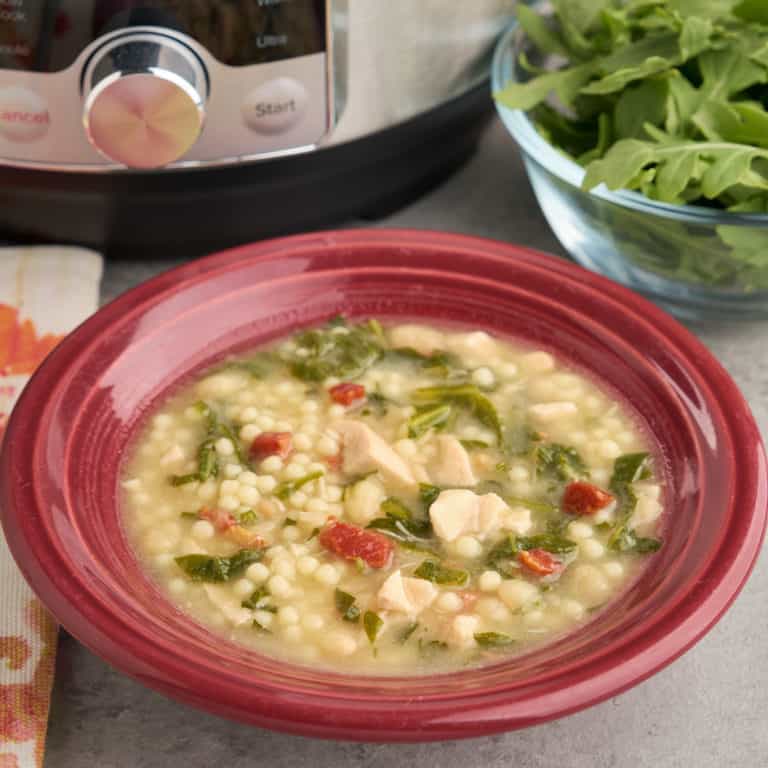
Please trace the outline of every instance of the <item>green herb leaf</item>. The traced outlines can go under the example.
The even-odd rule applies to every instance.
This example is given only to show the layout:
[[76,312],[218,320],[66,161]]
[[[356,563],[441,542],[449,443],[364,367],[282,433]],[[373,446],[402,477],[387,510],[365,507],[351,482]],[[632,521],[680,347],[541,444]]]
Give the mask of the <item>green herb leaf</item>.
[[260,623],[256,620],[253,620],[251,625],[253,629],[266,634],[271,634],[271,631],[265,627]]
[[274,490],[273,495],[282,500],[288,499],[291,495],[299,490],[306,485],[324,476],[324,472],[319,470],[311,473],[297,479],[284,481],[278,484]]
[[445,568],[441,563],[431,560],[424,560],[414,572],[414,576],[443,586],[453,586],[464,587],[469,581],[469,573],[465,570]]
[[407,642],[420,626],[418,622],[410,622],[405,628],[399,637],[398,642],[402,645],[406,644]]
[[175,561],[186,574],[195,581],[210,582],[226,582],[239,575],[250,565],[261,560],[263,555],[262,550],[243,549],[230,557],[216,557],[199,554],[194,554],[177,557]]
[[491,400],[474,385],[465,384],[461,385],[428,387],[415,390],[412,397],[416,404],[447,404],[462,408],[479,422],[493,431],[497,438],[499,445],[503,443],[503,427],[497,411]]
[[482,633],[476,633],[474,636],[476,643],[483,648],[497,648],[506,647],[515,643],[516,641],[508,635],[496,632],[484,632]]
[[442,491],[438,486],[422,483],[419,486],[419,497],[427,512],[432,504],[436,501]]
[[562,482],[588,477],[587,466],[579,454],[574,448],[553,443],[540,446],[536,449],[535,458],[538,475]]
[[431,429],[435,429],[439,428],[447,423],[451,416],[451,407],[447,405],[441,405],[420,410],[408,420],[408,436],[414,439],[419,438]]
[[266,600],[270,595],[268,588],[264,584],[255,590],[250,597],[243,601],[242,600],[241,606],[248,609],[255,610],[259,609],[263,610],[265,608],[264,604]]
[[351,327],[337,325],[329,328],[311,330],[300,333],[295,338],[297,349],[284,357],[293,376],[303,381],[321,382],[332,375],[347,380],[359,377],[383,355],[383,348],[379,335],[367,322]]
[[370,611],[366,611],[363,616],[363,624],[366,635],[371,645],[375,643],[376,639],[384,624],[383,620],[374,612]]
[[337,588],[335,591],[335,604],[337,610],[345,621],[352,622],[357,622],[361,613],[360,609],[356,604],[356,598],[350,594]]
[[198,520],[199,518],[199,513],[197,512],[181,512],[180,517],[184,519]]

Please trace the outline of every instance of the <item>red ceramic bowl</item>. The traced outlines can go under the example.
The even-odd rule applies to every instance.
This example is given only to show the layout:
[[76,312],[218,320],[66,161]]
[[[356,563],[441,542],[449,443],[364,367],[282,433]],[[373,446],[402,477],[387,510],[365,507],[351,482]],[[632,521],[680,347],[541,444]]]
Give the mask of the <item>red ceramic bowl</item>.
[[[29,583],[66,629],[113,665],[159,691],[215,713],[261,726],[315,736],[368,740],[414,741],[475,736],[534,724],[578,710],[627,689],[678,657],[715,623],[744,584],[760,547],[766,521],[766,460],[759,434],[748,408],[728,375],[695,338],[657,308],[621,287],[571,264],[522,248],[459,236],[413,232],[356,231],[311,235],[267,242],[220,254],[166,273],[131,291],[97,313],[60,345],[30,382],[10,421],[0,465],[3,523],[12,550]],[[120,524],[118,476],[126,451],[146,412],[182,380],[225,355],[341,313],[351,316],[415,317],[458,322],[547,347],[577,367],[590,372],[634,406],[663,454],[668,515],[664,547],[648,570],[615,606],[558,643],[486,668],[424,678],[381,679],[346,676],[284,664],[221,640],[174,609],[145,577],[130,550]]]

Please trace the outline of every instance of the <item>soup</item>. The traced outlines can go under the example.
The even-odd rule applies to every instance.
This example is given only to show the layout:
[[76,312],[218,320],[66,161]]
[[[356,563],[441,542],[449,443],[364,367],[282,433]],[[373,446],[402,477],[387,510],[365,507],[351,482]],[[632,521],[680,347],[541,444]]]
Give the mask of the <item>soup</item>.
[[412,324],[383,326],[375,320],[354,324],[338,319],[217,367],[176,393],[149,419],[126,466],[122,483],[125,527],[141,562],[163,592],[182,610],[225,638],[281,659],[348,672],[379,675],[432,673],[499,661],[574,630],[620,594],[661,544],[656,532],[662,512],[661,488],[647,439],[630,412],[587,377],[568,369],[545,351],[524,348],[481,331],[462,331]]

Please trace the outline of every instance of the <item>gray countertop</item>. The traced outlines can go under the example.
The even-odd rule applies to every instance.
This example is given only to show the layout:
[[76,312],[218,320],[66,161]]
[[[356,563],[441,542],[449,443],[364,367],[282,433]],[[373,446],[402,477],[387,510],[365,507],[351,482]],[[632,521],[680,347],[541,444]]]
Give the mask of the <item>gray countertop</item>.
[[[689,768],[768,765],[768,559],[763,556],[742,594],[722,621],[690,652],[648,681],[617,698],[562,720],[515,733],[468,741],[421,745],[379,745],[316,741],[268,732],[225,721],[172,702],[118,673],[62,632],[60,641],[45,768],[242,768],[268,764],[270,768],[339,767],[391,768],[398,765],[480,768],[516,766],[523,768]],[[478,155],[459,174],[425,198],[376,225],[451,230],[522,243],[563,255],[540,213],[511,140],[497,123],[487,132]],[[768,358],[765,354],[766,326],[757,324],[723,328],[702,326],[692,328],[731,372],[751,404],[763,434],[768,434]],[[174,263],[137,262],[108,264],[103,286],[103,299],[108,299]]]

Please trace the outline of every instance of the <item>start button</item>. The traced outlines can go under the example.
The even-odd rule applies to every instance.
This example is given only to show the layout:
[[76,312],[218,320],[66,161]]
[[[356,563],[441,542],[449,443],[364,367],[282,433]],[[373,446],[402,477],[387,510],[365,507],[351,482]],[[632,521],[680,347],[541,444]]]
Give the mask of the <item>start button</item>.
[[18,142],[31,142],[42,138],[47,134],[50,127],[50,117],[46,103],[36,92],[20,87],[0,88],[0,135],[11,141]]
[[255,131],[265,134],[274,134],[286,131],[298,123],[305,113],[308,103],[308,94],[303,85],[294,79],[286,77],[280,77],[264,83],[254,90],[247,96],[242,108],[243,117],[247,125]]

